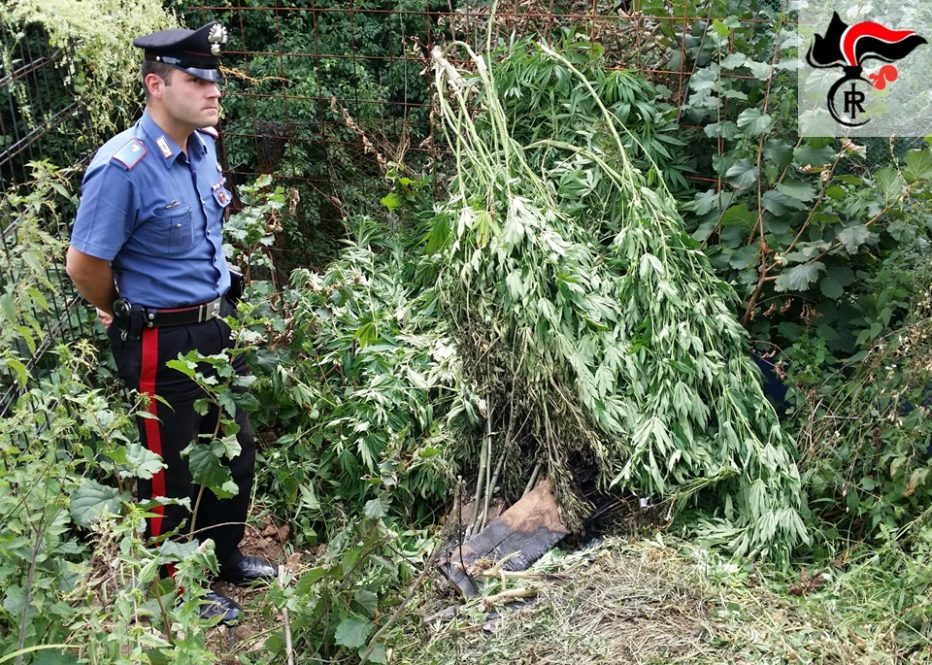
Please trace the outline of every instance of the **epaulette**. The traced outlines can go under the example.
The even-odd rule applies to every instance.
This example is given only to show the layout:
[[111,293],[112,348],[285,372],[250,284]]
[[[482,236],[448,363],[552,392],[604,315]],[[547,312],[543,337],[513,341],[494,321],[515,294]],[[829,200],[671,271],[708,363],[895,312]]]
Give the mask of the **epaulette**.
[[140,139],[133,138],[111,156],[111,160],[117,163],[123,167],[128,171],[135,167],[147,153],[147,149],[144,143]]
[[209,135],[215,139],[217,139],[219,136],[218,130],[212,126],[208,126],[197,129],[201,132]]

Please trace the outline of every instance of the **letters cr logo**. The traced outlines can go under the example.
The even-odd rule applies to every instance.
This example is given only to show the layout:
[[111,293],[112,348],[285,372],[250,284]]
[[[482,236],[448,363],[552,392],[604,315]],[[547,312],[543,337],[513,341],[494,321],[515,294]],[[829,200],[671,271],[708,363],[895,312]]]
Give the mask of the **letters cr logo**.
[[888,28],[879,23],[868,21],[846,25],[835,12],[824,36],[816,34],[806,58],[810,66],[818,68],[843,68],[844,76],[832,85],[827,96],[828,109],[834,120],[845,126],[854,127],[866,124],[870,118],[864,118],[867,93],[875,90],[882,90],[897,80],[899,73],[893,65],[885,65],[878,72],[870,74],[867,79],[862,76],[864,62],[873,59],[888,63],[904,58],[920,45],[928,42],[913,30]]

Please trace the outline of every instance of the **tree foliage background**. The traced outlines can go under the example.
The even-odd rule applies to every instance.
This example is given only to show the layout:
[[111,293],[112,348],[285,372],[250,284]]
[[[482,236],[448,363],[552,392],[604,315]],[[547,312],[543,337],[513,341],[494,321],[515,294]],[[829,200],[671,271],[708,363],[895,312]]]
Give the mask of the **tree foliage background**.
[[[447,193],[459,170],[453,152],[431,151],[430,87],[414,63],[428,64],[425,45],[485,30],[483,6],[463,4],[479,16],[425,16],[423,2],[365,1],[344,12],[341,3],[314,3],[322,12],[302,12],[303,3],[278,3],[274,12],[246,3],[210,14],[187,2],[172,7],[188,24],[235,16],[230,70],[224,120],[225,145],[244,206],[228,223],[229,256],[250,274],[249,305],[242,310],[242,347],[258,377],[247,394],[263,439],[257,509],[291,526],[293,547],[321,546],[318,558],[268,594],[268,619],[287,608],[297,649],[308,662],[387,662],[393,638],[408,626],[405,601],[438,544],[437,525],[461,486],[457,476],[485,477],[485,493],[519,495],[532,469],[497,473],[484,443],[508,427],[506,399],[495,404],[484,391],[509,387],[493,370],[480,376],[464,350],[464,328],[443,314],[449,303],[427,288],[444,268],[436,259],[455,240]],[[512,31],[539,29],[551,44],[571,44],[612,101],[612,113],[641,145],[627,144],[635,167],[666,183],[694,244],[737,298],[731,303],[760,362],[787,391],[775,396],[784,431],[796,439],[802,496],[800,513],[813,540],[786,564],[839,565],[878,597],[876,621],[891,621],[889,652],[902,659],[921,656],[930,636],[930,532],[929,316],[932,153],[926,141],[800,139],[795,136],[795,65],[798,48],[791,16],[773,2],[754,3],[690,2],[692,21],[628,22],[624,15],[595,26],[559,15],[585,15],[592,3],[560,3],[551,22],[504,16],[497,24],[502,59]],[[138,405],[114,391],[107,356],[91,344],[58,347],[41,321],[23,323],[24,311],[68,296],[43,276],[64,248],[48,221],[66,223],[76,192],[56,166],[34,165],[30,181],[3,201],[4,228],[15,219],[18,258],[3,286],[4,362],[21,389],[16,407],[0,423],[3,472],[0,476],[0,658],[22,662],[214,662],[217,658],[196,613],[202,578],[216,563],[209,548],[190,541],[144,544],[137,529],[150,506],[132,501],[132,483],[157,471],[160,461],[139,446],[132,418]],[[89,110],[84,133],[61,135],[81,156],[138,114],[140,99],[131,37],[174,22],[160,3],[15,1],[0,8],[3,24],[21,26],[17,39],[46,39],[65,49],[66,91]],[[569,128],[561,114],[593,111],[559,104],[569,80],[530,46],[500,72],[514,83],[501,92],[520,142],[539,142],[541,128]],[[699,519],[727,514],[715,489],[691,491],[672,529],[694,534]],[[601,193],[592,167],[559,159],[561,197],[579,201]],[[236,653],[244,662],[280,662],[287,643],[276,625],[262,650]],[[469,241],[484,248],[502,231],[492,217],[473,224]],[[182,594],[158,586],[158,566],[178,562]],[[686,2],[640,2],[644,14],[684,16]],[[53,344],[42,369],[23,362],[31,348],[49,338]],[[585,287],[564,271],[560,290],[569,309]],[[28,117],[29,88],[12,86],[3,92]],[[525,452],[535,432],[516,428],[511,454]],[[640,75],[639,68],[689,71],[686,78]],[[519,300],[526,275],[519,273],[503,291]],[[197,457],[208,475],[225,451]],[[225,386],[206,390],[221,405],[234,398]],[[588,317],[580,325],[597,331],[611,318]],[[178,364],[196,376],[196,358]],[[3,67],[12,68],[9,43]]]

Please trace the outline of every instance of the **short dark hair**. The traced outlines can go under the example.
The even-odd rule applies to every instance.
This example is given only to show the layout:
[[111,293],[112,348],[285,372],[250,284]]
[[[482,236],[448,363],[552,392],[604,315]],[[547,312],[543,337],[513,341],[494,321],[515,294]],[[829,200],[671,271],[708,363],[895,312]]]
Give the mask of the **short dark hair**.
[[156,74],[164,81],[166,85],[171,85],[171,76],[176,68],[170,65],[160,62],[150,60],[146,60],[142,63],[141,70],[141,77],[147,98],[149,96],[149,92],[145,82],[147,75],[152,74]]

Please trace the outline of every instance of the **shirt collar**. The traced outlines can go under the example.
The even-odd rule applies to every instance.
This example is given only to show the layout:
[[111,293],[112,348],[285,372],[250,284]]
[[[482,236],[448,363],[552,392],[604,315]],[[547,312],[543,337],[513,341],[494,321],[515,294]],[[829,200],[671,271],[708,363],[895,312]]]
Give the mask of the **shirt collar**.
[[[148,139],[156,148],[155,152],[163,158],[163,162],[166,168],[171,166],[183,152],[176,142],[166,133],[161,128],[149,114],[148,111],[144,111],[139,121],[139,125]],[[201,155],[207,152],[207,144],[197,131],[193,131],[188,140],[190,152],[197,152]]]

